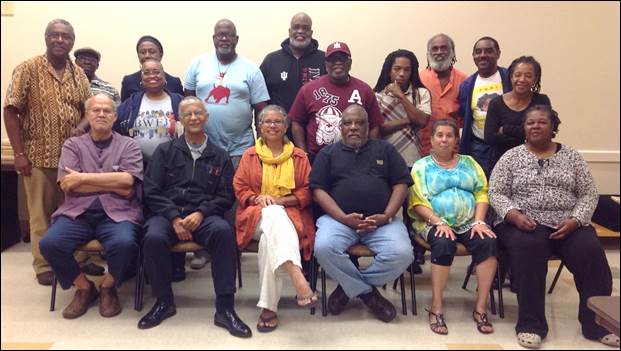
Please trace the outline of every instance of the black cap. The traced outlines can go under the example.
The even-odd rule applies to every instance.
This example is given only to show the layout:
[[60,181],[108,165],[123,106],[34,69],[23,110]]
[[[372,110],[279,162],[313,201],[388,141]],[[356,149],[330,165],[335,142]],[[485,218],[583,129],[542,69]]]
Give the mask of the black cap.
[[90,56],[96,58],[98,62],[100,61],[101,57],[100,53],[94,49],[93,49],[89,47],[84,47],[86,48],[81,48],[74,51],[74,57],[78,59],[78,56],[85,55]]

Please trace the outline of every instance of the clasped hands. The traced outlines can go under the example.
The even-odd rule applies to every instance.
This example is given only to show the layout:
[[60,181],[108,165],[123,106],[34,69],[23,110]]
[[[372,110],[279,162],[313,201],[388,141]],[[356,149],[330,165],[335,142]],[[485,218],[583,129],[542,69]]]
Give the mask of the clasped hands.
[[192,239],[192,232],[200,225],[204,218],[203,214],[199,211],[195,211],[189,215],[184,218],[176,217],[172,221],[172,225],[173,229],[179,240],[184,241],[188,241]]
[[362,214],[358,213],[351,213],[346,215],[341,222],[353,229],[359,234],[365,234],[375,230],[379,227],[388,223],[389,223],[389,219],[388,215],[384,214],[376,214],[366,217]]

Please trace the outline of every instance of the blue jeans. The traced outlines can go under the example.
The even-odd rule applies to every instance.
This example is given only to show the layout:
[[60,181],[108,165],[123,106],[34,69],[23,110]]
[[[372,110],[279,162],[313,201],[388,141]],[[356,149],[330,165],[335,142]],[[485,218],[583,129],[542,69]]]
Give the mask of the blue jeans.
[[49,229],[39,244],[41,253],[52,268],[62,288],[69,289],[80,273],[80,268],[73,255],[77,248],[93,239],[98,240],[105,249],[109,272],[113,277],[117,288],[121,286],[128,269],[133,269],[139,247],[137,240],[140,226],[129,221],[115,222],[107,216],[103,209],[98,210],[88,210],[74,220],[65,216],[58,217]]
[[[380,227],[375,231],[359,235],[351,228],[337,221],[328,215],[323,215],[317,221],[317,230],[314,248],[317,260],[327,273],[339,283],[347,295],[352,298],[362,294],[371,292],[373,286],[380,286],[392,281],[402,274],[414,259],[412,246],[406,228],[401,220],[396,217],[391,223]],[[376,254],[370,265],[360,271],[351,261],[346,251],[351,246],[358,243],[364,244]]]

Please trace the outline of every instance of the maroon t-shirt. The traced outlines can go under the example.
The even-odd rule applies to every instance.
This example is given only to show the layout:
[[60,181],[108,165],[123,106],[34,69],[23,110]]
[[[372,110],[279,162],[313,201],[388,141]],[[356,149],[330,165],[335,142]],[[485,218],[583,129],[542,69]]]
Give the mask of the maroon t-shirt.
[[375,95],[370,86],[358,79],[350,76],[349,82],[344,85],[337,85],[331,82],[328,75],[324,75],[319,78],[303,86],[298,93],[289,113],[291,119],[305,127],[306,133],[306,145],[308,153],[317,154],[325,146],[335,143],[341,139],[339,124],[342,113],[348,106],[355,103],[364,107],[368,114],[370,130],[381,125],[383,120]]

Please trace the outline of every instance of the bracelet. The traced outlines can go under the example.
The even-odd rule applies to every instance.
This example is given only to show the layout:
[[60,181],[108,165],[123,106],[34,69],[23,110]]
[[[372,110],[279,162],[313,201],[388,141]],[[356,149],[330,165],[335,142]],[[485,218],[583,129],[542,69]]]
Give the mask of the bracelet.
[[439,226],[443,226],[444,225],[449,226],[448,223],[441,219],[440,221],[432,224],[431,225],[435,227]]
[[25,156],[25,153],[23,152],[19,152],[21,153],[16,153],[14,154],[14,158],[19,158],[17,157]]
[[484,221],[481,220],[477,220],[473,222],[472,221],[471,226],[480,225],[478,224],[483,225],[484,225],[489,228],[489,225]]

